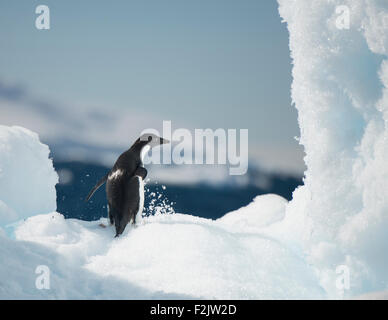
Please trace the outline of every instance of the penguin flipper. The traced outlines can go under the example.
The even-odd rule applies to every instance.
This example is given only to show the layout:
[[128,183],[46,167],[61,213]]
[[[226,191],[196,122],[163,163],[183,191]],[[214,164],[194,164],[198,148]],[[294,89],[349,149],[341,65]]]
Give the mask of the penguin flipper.
[[143,167],[139,166],[136,170],[134,174],[134,176],[138,176],[142,178],[144,180],[147,175],[148,171]]
[[97,190],[99,188],[105,183],[108,177],[109,173],[107,174],[98,181],[96,185],[92,188],[85,200],[85,202],[89,201],[89,200]]

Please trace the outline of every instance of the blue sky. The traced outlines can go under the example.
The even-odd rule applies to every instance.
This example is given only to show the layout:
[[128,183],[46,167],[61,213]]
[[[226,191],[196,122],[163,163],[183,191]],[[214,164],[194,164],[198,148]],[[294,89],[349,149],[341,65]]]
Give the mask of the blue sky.
[[[65,103],[68,109],[76,113],[79,105],[99,105],[113,113],[118,113],[124,108],[134,113],[146,111],[161,120],[173,120],[174,127],[219,128],[249,128],[250,145],[260,147],[268,145],[295,151],[295,157],[301,159],[302,154],[294,138],[298,135],[297,116],[290,99],[291,69],[288,46],[288,33],[278,14],[276,0],[254,0],[232,1],[228,0],[164,1],[19,1],[3,0],[0,5],[0,36],[2,40],[0,55],[0,80],[4,83],[22,86],[31,94],[41,98]],[[41,3],[50,7],[51,30],[37,30],[35,26],[35,7]]]

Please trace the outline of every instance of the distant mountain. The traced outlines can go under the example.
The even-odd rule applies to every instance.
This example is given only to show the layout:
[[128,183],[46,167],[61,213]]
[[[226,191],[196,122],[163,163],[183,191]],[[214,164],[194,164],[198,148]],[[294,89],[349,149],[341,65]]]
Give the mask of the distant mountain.
[[[187,183],[181,183],[185,179],[177,180],[172,179],[168,180],[158,178],[158,182],[153,182],[162,168],[150,168],[150,176],[152,180],[146,183],[145,212],[151,214],[157,211],[187,213],[201,217],[216,219],[231,211],[246,205],[257,195],[268,193],[274,193],[282,196],[289,200],[291,199],[293,190],[302,183],[302,179],[297,177],[261,172],[257,169],[250,169],[244,178],[240,177],[227,176],[217,179],[198,179],[194,181],[187,178]],[[58,212],[62,213],[67,218],[76,218],[86,220],[95,220],[107,215],[105,188],[101,187],[87,204],[84,200],[89,191],[99,179],[110,170],[105,166],[82,162],[54,161],[54,165],[60,177],[60,182],[57,186],[57,200]],[[178,177],[182,172],[180,168],[176,168]],[[185,168],[184,172],[189,172],[191,168]],[[169,169],[172,176],[174,169]],[[198,168],[190,167],[194,170],[199,170]]]

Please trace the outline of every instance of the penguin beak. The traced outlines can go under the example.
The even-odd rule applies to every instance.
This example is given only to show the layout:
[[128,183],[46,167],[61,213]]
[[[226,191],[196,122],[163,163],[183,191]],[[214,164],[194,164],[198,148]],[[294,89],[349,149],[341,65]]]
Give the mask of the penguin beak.
[[164,138],[160,138],[160,144],[166,144],[170,142],[169,140]]

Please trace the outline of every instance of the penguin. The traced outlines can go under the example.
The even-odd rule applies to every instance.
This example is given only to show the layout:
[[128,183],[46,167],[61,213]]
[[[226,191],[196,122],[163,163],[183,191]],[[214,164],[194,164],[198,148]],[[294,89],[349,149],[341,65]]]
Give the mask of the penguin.
[[96,190],[106,183],[106,192],[108,203],[108,217],[111,224],[115,226],[116,232],[115,238],[123,233],[128,223],[136,224],[136,216],[141,217],[144,203],[144,180],[147,175],[147,171],[143,165],[143,158],[146,152],[151,148],[169,142],[169,140],[159,137],[153,134],[144,134],[135,141],[135,142],[130,148],[119,156],[113,167],[105,176],[101,178],[88,194],[85,201],[87,201],[92,197]]

